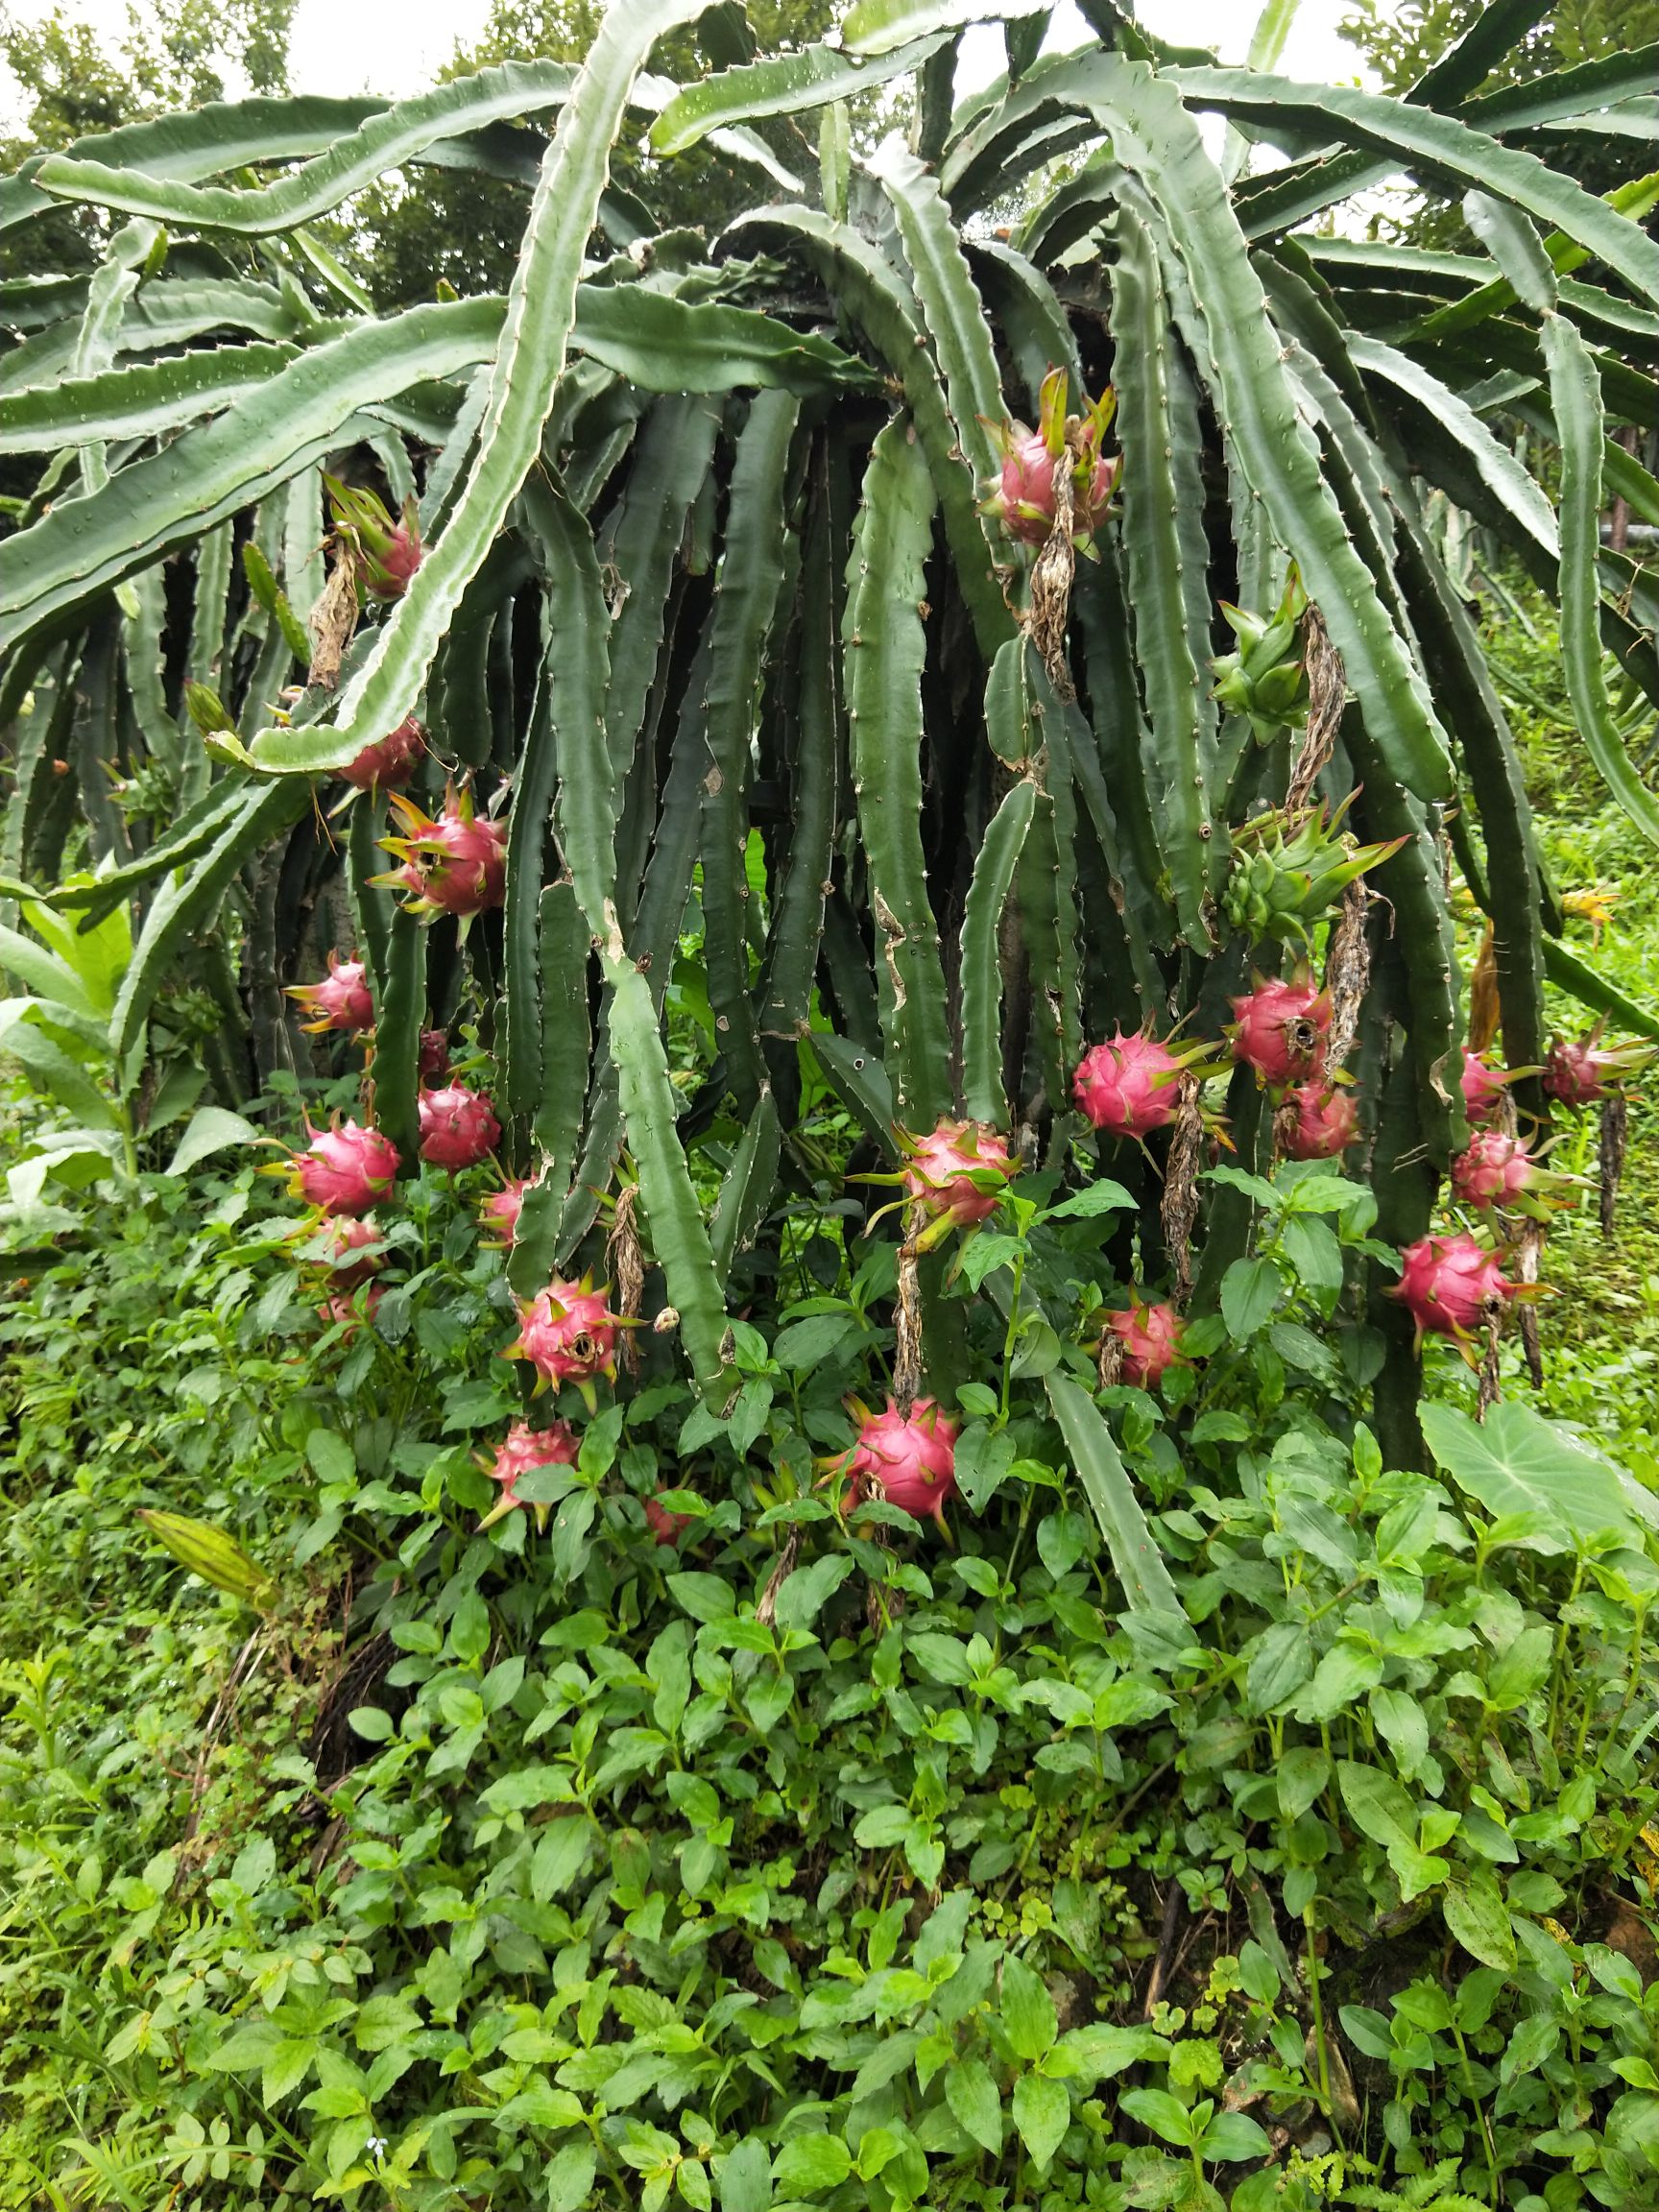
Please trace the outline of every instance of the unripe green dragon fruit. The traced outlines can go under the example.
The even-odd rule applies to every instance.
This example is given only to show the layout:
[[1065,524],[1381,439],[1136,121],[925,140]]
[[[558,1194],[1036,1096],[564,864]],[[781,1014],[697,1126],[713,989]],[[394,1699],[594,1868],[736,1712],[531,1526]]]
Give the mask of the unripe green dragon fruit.
[[1278,610],[1269,616],[1257,615],[1223,601],[1220,610],[1238,641],[1238,651],[1212,661],[1216,680],[1214,694],[1226,711],[1248,718],[1257,743],[1265,745],[1286,727],[1298,727],[1307,715],[1310,688],[1305,664],[1296,655],[1297,632],[1309,602],[1293,568]]
[[1282,810],[1270,810],[1252,818],[1234,831],[1234,864],[1223,893],[1223,907],[1230,924],[1256,942],[1270,939],[1310,949],[1311,932],[1345,888],[1362,874],[1398,851],[1403,839],[1363,846],[1339,827],[1351,799],[1332,817],[1327,809],[1308,813],[1292,828]]

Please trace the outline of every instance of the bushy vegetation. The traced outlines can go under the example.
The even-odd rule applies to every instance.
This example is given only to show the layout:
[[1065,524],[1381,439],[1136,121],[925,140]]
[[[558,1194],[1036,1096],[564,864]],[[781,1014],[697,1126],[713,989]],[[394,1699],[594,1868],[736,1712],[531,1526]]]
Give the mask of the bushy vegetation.
[[[497,14],[488,62],[403,105],[272,98],[78,138],[57,107],[0,200],[8,536],[0,543],[0,1042],[8,1083],[0,1459],[0,2203],[240,2212],[333,2200],[399,2212],[971,2208],[1556,2212],[1644,2204],[1659,2188],[1655,1543],[1648,1228],[1620,1241],[1613,1166],[1650,1044],[1659,939],[1643,878],[1658,601],[1602,506],[1659,519],[1642,447],[1659,352],[1651,180],[1620,180],[1652,71],[1640,53],[1555,72],[1523,8],[1475,12],[1396,100],[1274,77],[1280,9],[1233,72],[1091,4],[1087,47],[1047,53],[1048,12],[1004,5],[1005,76],[958,98],[964,0],[756,9],[636,0]],[[1455,253],[1319,234],[1308,223],[1402,162],[1464,200]],[[173,74],[280,32],[263,4],[218,28],[179,8]],[[1655,1176],[1639,1098],[1626,1208]]]

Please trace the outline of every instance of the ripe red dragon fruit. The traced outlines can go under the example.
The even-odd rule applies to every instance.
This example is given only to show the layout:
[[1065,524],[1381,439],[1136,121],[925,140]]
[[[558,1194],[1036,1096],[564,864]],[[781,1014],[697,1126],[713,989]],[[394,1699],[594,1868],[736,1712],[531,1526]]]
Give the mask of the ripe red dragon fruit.
[[1326,1041],[1334,1015],[1330,994],[1318,989],[1305,971],[1289,979],[1258,979],[1251,992],[1231,1001],[1237,1019],[1230,1028],[1234,1057],[1253,1068],[1262,1083],[1276,1088],[1308,1081],[1321,1073]]
[[406,499],[400,516],[395,519],[378,496],[365,488],[348,487],[324,471],[340,538],[350,546],[358,587],[372,597],[392,601],[402,596],[423,555],[414,498]]
[[329,950],[326,976],[317,983],[288,988],[287,993],[316,1018],[301,1025],[309,1034],[328,1032],[361,1033],[374,1028],[375,1011],[363,960],[343,960],[337,950]]
[[858,1422],[857,1439],[839,1464],[850,1480],[849,1507],[868,1495],[885,1501],[919,1520],[933,1518],[943,1529],[943,1508],[956,1491],[953,1462],[958,1425],[929,1399],[917,1400],[906,1417],[890,1397],[885,1411],[875,1415],[855,1400],[850,1403]]
[[1293,1123],[1288,1118],[1284,1149],[1289,1159],[1303,1161],[1338,1157],[1354,1140],[1358,1124],[1358,1109],[1351,1093],[1317,1080],[1292,1088],[1286,1103],[1294,1112]]
[[372,1323],[385,1295],[383,1286],[372,1285],[361,1297],[344,1292],[333,1293],[318,1310],[319,1315],[327,1325],[341,1328],[348,1338],[355,1334],[365,1314]]
[[1557,1040],[1551,1045],[1543,1075],[1543,1088],[1548,1095],[1562,1105],[1576,1108],[1602,1102],[1621,1078],[1648,1065],[1655,1055],[1653,1046],[1601,1047],[1599,1024],[1586,1036],[1575,1040]]
[[515,1422],[492,1459],[480,1455],[477,1462],[501,1488],[501,1498],[478,1525],[480,1532],[515,1510],[530,1504],[540,1528],[544,1528],[550,1508],[548,1504],[521,1500],[516,1493],[518,1479],[532,1469],[552,1465],[575,1466],[581,1440],[566,1423],[556,1421],[543,1430],[535,1430],[525,1421]]
[[434,1028],[421,1031],[419,1049],[419,1079],[422,1085],[442,1085],[449,1075],[451,1066],[448,1039],[445,1030]]
[[445,913],[465,920],[504,902],[507,834],[506,825],[474,813],[469,794],[449,792],[440,815],[430,818],[409,800],[394,793],[390,802],[408,834],[381,839],[381,848],[398,858],[402,865],[370,881],[408,893],[408,911],[428,919]]
[[350,762],[337,772],[346,781],[359,790],[400,788],[408,782],[425,747],[425,733],[421,724],[411,714],[388,735],[366,746]]
[[[382,1266],[382,1232],[371,1216],[354,1217],[340,1214],[327,1219],[318,1237],[323,1265],[329,1269],[329,1281],[335,1291],[349,1292],[368,1281]],[[351,1257],[367,1252],[367,1257]]]
[[418,1104],[421,1157],[431,1165],[457,1171],[472,1166],[487,1157],[500,1140],[501,1128],[488,1096],[454,1083],[437,1091],[421,1091]]
[[538,1392],[547,1384],[574,1383],[591,1409],[595,1402],[593,1377],[614,1381],[619,1317],[607,1310],[605,1288],[595,1289],[588,1276],[578,1284],[556,1279],[531,1301],[519,1303],[520,1335],[503,1356],[527,1358],[538,1371]]
[[1142,1303],[1137,1296],[1128,1308],[1107,1314],[1107,1326],[1122,1342],[1121,1380],[1143,1388],[1151,1388],[1180,1357],[1180,1342],[1186,1326],[1173,1306],[1167,1303]]
[[1054,369],[1046,377],[1041,390],[1039,426],[1035,431],[1016,421],[986,424],[1002,456],[998,478],[979,511],[998,519],[1010,539],[1039,547],[1046,541],[1057,518],[1053,466],[1070,447],[1073,545],[1080,551],[1092,555],[1094,535],[1102,524],[1120,463],[1098,452],[1100,442],[1116,409],[1116,395],[1109,389],[1078,418],[1067,417],[1069,379],[1065,369]]
[[1450,1336],[1464,1345],[1481,1320],[1488,1298],[1514,1296],[1516,1287],[1505,1279],[1500,1260],[1465,1232],[1449,1236],[1426,1236],[1403,1251],[1401,1280],[1389,1293],[1405,1305],[1414,1320],[1419,1348],[1426,1332]]
[[1503,1097],[1514,1078],[1512,1074],[1495,1065],[1488,1056],[1464,1047],[1461,1088],[1466,1117],[1472,1125],[1484,1125],[1498,1114]]
[[1124,1034],[1119,1028],[1113,1038],[1088,1050],[1073,1075],[1073,1096],[1080,1111],[1094,1127],[1117,1137],[1138,1140],[1174,1121],[1179,1105],[1179,1079],[1185,1069],[1208,1047],[1197,1046],[1177,1053],[1167,1044],[1142,1033]]
[[995,1212],[1002,1190],[1017,1171],[1002,1137],[975,1122],[944,1120],[928,1135],[905,1142],[908,1159],[902,1178],[906,1196],[936,1217],[919,1242],[935,1242],[952,1227],[975,1225]]
[[397,1147],[378,1128],[349,1120],[314,1135],[305,1152],[292,1155],[291,1189],[309,1203],[329,1214],[364,1215],[392,1189],[400,1164]]
[[533,1179],[508,1180],[503,1189],[488,1193],[479,1205],[486,1232],[485,1241],[492,1249],[510,1250],[516,1241],[517,1224],[525,1192],[533,1187]]
[[1451,1181],[1457,1200],[1478,1208],[1508,1204],[1521,1196],[1534,1182],[1537,1168],[1531,1155],[1520,1139],[1494,1128],[1477,1129],[1467,1149],[1451,1163]]
[[657,1544],[665,1547],[677,1547],[681,1533],[694,1522],[695,1515],[677,1512],[664,1506],[656,1496],[643,1500],[644,1517]]

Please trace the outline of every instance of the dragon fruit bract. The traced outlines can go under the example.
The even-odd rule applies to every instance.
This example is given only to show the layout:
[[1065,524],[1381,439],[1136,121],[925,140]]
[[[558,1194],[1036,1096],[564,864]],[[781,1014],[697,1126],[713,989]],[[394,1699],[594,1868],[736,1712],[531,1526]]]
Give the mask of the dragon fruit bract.
[[1050,369],[1040,393],[1040,420],[1036,431],[1013,421],[986,424],[1002,456],[998,478],[979,511],[999,520],[1007,535],[1019,542],[1040,547],[1046,541],[1056,520],[1054,466],[1069,449],[1072,507],[1071,537],[1076,549],[1093,556],[1093,537],[1103,521],[1119,469],[1119,460],[1100,455],[1099,445],[1116,410],[1116,395],[1109,389],[1078,418],[1067,417],[1069,378],[1065,369]]
[[1192,1053],[1173,1053],[1167,1045],[1142,1033],[1125,1035],[1119,1028],[1111,1039],[1088,1050],[1073,1076],[1073,1094],[1078,1108],[1094,1127],[1119,1138],[1139,1139],[1174,1121],[1179,1104],[1179,1077]]
[[618,1318],[607,1310],[605,1289],[596,1289],[586,1276],[579,1284],[556,1279],[531,1301],[519,1303],[520,1335],[503,1356],[528,1358],[538,1371],[538,1390],[548,1384],[574,1383],[591,1408],[595,1401],[592,1381],[595,1376],[615,1380]]
[[883,1413],[875,1414],[854,1402],[859,1424],[857,1439],[841,1463],[851,1480],[850,1504],[871,1494],[918,1519],[932,1518],[943,1527],[942,1510],[956,1490],[953,1461],[958,1424],[940,1410],[931,1399],[916,1400],[908,1416],[902,1414],[891,1397]]
[[488,1096],[458,1084],[421,1093],[418,1104],[421,1156],[429,1164],[454,1171],[474,1166],[487,1157],[500,1139],[501,1128]]
[[421,723],[412,714],[388,735],[370,744],[337,773],[358,790],[400,787],[410,780],[420,756],[425,750],[425,733]]
[[1234,1057],[1253,1068],[1261,1081],[1274,1089],[1310,1080],[1321,1072],[1325,1045],[1333,1017],[1332,999],[1304,973],[1290,978],[1258,980],[1251,992],[1231,1001],[1237,1020],[1231,1028]]
[[1535,1180],[1535,1165],[1529,1152],[1521,1140],[1495,1128],[1477,1129],[1467,1149],[1451,1163],[1451,1178],[1455,1194],[1461,1202],[1479,1208],[1504,1204],[1519,1197]]
[[370,881],[409,893],[408,910],[426,919],[446,913],[464,920],[504,902],[507,834],[505,824],[474,814],[469,795],[449,793],[440,815],[430,818],[404,797],[393,793],[391,803],[408,833],[381,840],[381,848],[398,858],[402,865]]
[[517,1482],[528,1471],[549,1465],[576,1465],[581,1442],[573,1429],[558,1420],[539,1431],[523,1421],[514,1422],[492,1460],[479,1456],[479,1465],[502,1487],[499,1501],[478,1525],[482,1531],[512,1511],[531,1503],[539,1528],[544,1527],[550,1508],[547,1504],[521,1500],[517,1494]]
[[1461,1088],[1466,1117],[1472,1125],[1485,1124],[1498,1113],[1503,1098],[1513,1079],[1510,1073],[1495,1066],[1487,1056],[1464,1047]]
[[[380,1252],[367,1249],[380,1245],[382,1233],[371,1216],[335,1215],[326,1221],[319,1237],[324,1248],[323,1263],[329,1271],[329,1282],[334,1289],[348,1292],[356,1288],[379,1270],[383,1261]],[[368,1257],[352,1257],[367,1251]]]
[[326,1214],[365,1214],[391,1190],[400,1164],[397,1148],[383,1133],[373,1126],[351,1120],[313,1135],[305,1153],[293,1155],[292,1190]]
[[1514,1286],[1506,1280],[1500,1261],[1466,1232],[1449,1236],[1425,1236],[1403,1252],[1401,1280],[1390,1291],[1413,1316],[1418,1345],[1426,1333],[1439,1334],[1464,1343],[1480,1320],[1488,1298],[1513,1296]]
[[1167,1303],[1144,1304],[1136,1299],[1129,1308],[1107,1314],[1107,1326],[1122,1344],[1121,1380],[1143,1388],[1150,1388],[1180,1357],[1180,1341],[1185,1326],[1174,1307]]
[[974,1122],[943,1120],[931,1134],[906,1142],[908,1156],[902,1178],[906,1195],[935,1216],[941,1229],[976,1224],[995,1212],[1001,1191],[1016,1171],[1002,1137]]
[[343,961],[337,950],[329,950],[326,976],[316,984],[289,987],[286,993],[316,1018],[301,1025],[309,1034],[329,1032],[361,1033],[374,1028],[375,1012],[363,960]]
[[489,1193],[481,1200],[480,1211],[488,1234],[486,1241],[495,1248],[505,1250],[511,1248],[516,1240],[517,1224],[525,1192],[533,1187],[532,1179],[516,1179],[508,1181],[502,1190]]
[[402,597],[424,554],[413,498],[406,500],[400,516],[395,518],[375,493],[366,488],[349,487],[324,471],[340,538],[350,547],[357,585],[371,596],[388,601]]
[[1292,1160],[1307,1161],[1339,1156],[1354,1140],[1358,1124],[1358,1109],[1350,1092],[1315,1080],[1291,1090],[1287,1102],[1296,1117],[1286,1135],[1284,1151]]

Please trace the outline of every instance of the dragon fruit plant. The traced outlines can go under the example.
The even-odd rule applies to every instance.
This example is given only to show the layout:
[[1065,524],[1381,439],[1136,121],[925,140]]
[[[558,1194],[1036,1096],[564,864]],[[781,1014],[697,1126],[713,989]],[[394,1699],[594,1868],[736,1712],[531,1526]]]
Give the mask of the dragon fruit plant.
[[1472,1365],[1474,1334],[1483,1319],[1489,1300],[1505,1301],[1518,1296],[1518,1287],[1505,1276],[1501,1259],[1465,1231],[1451,1235],[1431,1235],[1417,1240],[1403,1253],[1401,1278],[1392,1292],[1412,1318],[1418,1349],[1426,1333],[1450,1337]]
[[577,1282],[556,1279],[531,1300],[519,1302],[520,1332],[502,1356],[527,1359],[537,1372],[536,1391],[571,1384],[578,1390],[590,1412],[596,1408],[595,1377],[614,1382],[621,1318],[607,1309],[608,1286],[595,1289],[589,1277]]
[[392,602],[402,597],[421,564],[423,551],[413,497],[405,501],[401,515],[394,518],[377,495],[365,488],[349,487],[325,472],[324,476],[340,541],[349,550],[358,589],[372,597]]
[[371,743],[338,771],[343,780],[361,791],[398,789],[410,781],[426,748],[423,727],[410,714],[391,733]]
[[421,1157],[429,1164],[457,1172],[477,1165],[488,1158],[501,1139],[501,1127],[488,1096],[453,1082],[436,1090],[422,1090],[418,1102]]
[[1254,1070],[1259,1082],[1276,1093],[1320,1076],[1334,1011],[1331,998],[1303,969],[1288,980],[1258,978],[1251,992],[1231,1001],[1236,1019],[1229,1030],[1235,1058]]
[[476,814],[469,792],[448,792],[440,814],[433,818],[396,792],[390,802],[406,833],[382,840],[382,847],[402,864],[370,882],[407,893],[406,910],[425,920],[450,915],[466,923],[484,911],[502,905],[505,895],[507,834],[505,824]]
[[481,1533],[512,1512],[531,1505],[539,1531],[545,1528],[551,1506],[519,1499],[516,1489],[520,1479],[533,1469],[553,1465],[575,1466],[579,1455],[580,1438],[568,1424],[556,1420],[541,1431],[522,1420],[514,1423],[493,1455],[477,1455],[477,1463],[502,1490],[495,1503],[477,1525]]
[[1556,1103],[1575,1110],[1602,1102],[1630,1076],[1651,1064],[1659,1048],[1649,1046],[1603,1046],[1600,1042],[1600,1024],[1578,1039],[1556,1040],[1551,1045],[1542,1077],[1544,1092]]
[[1049,370],[1041,386],[1038,427],[1033,431],[1018,421],[982,422],[1000,457],[1000,468],[980,512],[996,519],[1015,542],[1041,548],[1054,529],[1057,510],[1054,478],[1056,463],[1069,454],[1072,504],[1071,541],[1076,550],[1094,558],[1094,536],[1103,524],[1120,464],[1118,458],[1101,453],[1101,444],[1116,413],[1117,395],[1109,388],[1079,416],[1068,416],[1069,377],[1064,367]]
[[379,1129],[350,1119],[311,1135],[306,1150],[291,1155],[290,1189],[325,1214],[366,1215],[392,1189],[401,1165],[397,1148]]
[[1106,1317],[1106,1327],[1120,1344],[1120,1377],[1123,1382],[1151,1390],[1168,1369],[1180,1359],[1185,1324],[1172,1303],[1145,1302],[1134,1293],[1128,1308],[1110,1311]]
[[1173,1123],[1180,1105],[1180,1076],[1189,1071],[1196,1072],[1212,1047],[1200,1043],[1173,1051],[1171,1044],[1144,1032],[1126,1035],[1120,1030],[1084,1054],[1072,1076],[1072,1094],[1077,1108],[1094,1128],[1115,1137],[1138,1141]]

